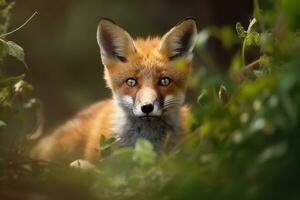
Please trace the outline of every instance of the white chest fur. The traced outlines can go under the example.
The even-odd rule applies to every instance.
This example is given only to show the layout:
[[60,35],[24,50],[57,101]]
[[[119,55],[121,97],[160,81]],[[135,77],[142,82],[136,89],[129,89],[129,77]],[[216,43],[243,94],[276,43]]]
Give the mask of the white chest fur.
[[139,138],[143,138],[149,140],[153,144],[155,151],[160,151],[167,141],[169,144],[175,144],[178,138],[179,134],[180,119],[178,110],[174,111],[170,111],[162,116],[158,118],[139,118],[132,115],[128,115],[121,109],[115,116],[113,122],[115,125],[114,136],[118,139],[121,146],[133,146]]

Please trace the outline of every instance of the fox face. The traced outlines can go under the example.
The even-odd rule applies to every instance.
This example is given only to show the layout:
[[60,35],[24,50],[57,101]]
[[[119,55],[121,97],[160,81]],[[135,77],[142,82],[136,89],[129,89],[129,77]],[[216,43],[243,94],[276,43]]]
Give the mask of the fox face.
[[104,74],[108,86],[112,91],[115,102],[130,115],[141,118],[158,118],[168,113],[173,110],[179,110],[184,100],[186,84],[190,71],[192,59],[193,41],[194,36],[197,32],[195,20],[190,17],[180,22],[162,37],[149,37],[146,39],[139,39],[133,40],[130,34],[110,20],[106,19],[99,20],[97,34],[97,39],[100,49],[102,62],[105,67]]

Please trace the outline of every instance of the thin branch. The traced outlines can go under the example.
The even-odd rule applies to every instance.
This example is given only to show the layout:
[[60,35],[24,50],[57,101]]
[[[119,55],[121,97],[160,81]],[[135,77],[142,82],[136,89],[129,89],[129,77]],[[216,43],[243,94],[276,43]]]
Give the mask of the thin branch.
[[25,21],[22,25],[15,29],[7,33],[1,35],[0,38],[2,38],[7,36],[11,34],[16,32],[21,29],[25,26],[31,21],[34,16],[38,14],[37,12],[34,12],[29,19]]
[[251,68],[260,63],[260,59],[258,59],[245,66],[246,71],[247,70]]
[[256,20],[254,17],[250,22],[246,32],[247,34],[245,38],[244,39],[242,46],[242,64],[245,68],[246,66],[245,67],[246,58],[245,52],[246,48],[246,40],[248,36],[251,32],[252,27],[253,27],[256,22]]

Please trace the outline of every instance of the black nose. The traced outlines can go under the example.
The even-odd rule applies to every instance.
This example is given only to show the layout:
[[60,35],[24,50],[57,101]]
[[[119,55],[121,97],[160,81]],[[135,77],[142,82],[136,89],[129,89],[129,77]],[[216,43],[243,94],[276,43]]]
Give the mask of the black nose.
[[141,108],[142,112],[146,114],[148,114],[152,112],[154,108],[152,104],[145,104],[147,105],[143,105]]

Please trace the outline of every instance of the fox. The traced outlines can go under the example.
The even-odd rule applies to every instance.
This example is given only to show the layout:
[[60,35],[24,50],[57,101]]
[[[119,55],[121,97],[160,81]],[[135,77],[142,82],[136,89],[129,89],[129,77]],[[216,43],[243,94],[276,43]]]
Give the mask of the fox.
[[99,158],[100,138],[116,138],[120,147],[133,147],[139,138],[146,139],[152,143],[154,149],[158,152],[162,150],[167,142],[171,146],[176,144],[188,132],[188,117],[190,113],[189,105],[184,104],[188,78],[191,71],[195,36],[197,32],[196,20],[191,16],[180,21],[166,33],[162,37],[154,36],[133,39],[130,34],[110,19],[106,18],[99,19],[96,37],[100,50],[100,55],[104,70],[104,77],[107,87],[112,91],[112,98],[94,103],[81,111],[72,118],[57,128],[51,134],[41,138],[31,152],[31,157],[49,161],[57,160],[69,163],[77,159],[82,159],[93,163]]

